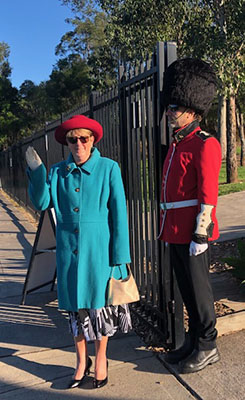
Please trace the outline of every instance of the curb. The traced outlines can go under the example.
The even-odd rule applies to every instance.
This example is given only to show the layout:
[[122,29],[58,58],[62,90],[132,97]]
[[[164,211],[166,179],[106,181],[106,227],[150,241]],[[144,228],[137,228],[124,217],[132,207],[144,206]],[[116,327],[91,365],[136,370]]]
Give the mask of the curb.
[[240,311],[220,317],[217,318],[216,328],[218,331],[218,337],[223,335],[227,335],[245,329],[245,311]]

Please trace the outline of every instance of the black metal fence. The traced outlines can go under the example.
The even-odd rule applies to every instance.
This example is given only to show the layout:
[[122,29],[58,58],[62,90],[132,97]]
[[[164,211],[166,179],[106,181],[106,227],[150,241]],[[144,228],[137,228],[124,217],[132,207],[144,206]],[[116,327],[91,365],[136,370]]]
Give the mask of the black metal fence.
[[58,145],[54,138],[54,129],[63,121],[76,114],[83,114],[98,120],[104,128],[104,136],[98,147],[102,154],[119,162],[124,180],[128,209],[132,262],[132,266],[140,291],[141,299],[140,303],[134,306],[133,311],[151,327],[151,332],[157,331],[161,338],[163,345],[167,347],[177,347],[183,342],[183,317],[182,306],[173,276],[169,267],[168,258],[162,244],[157,239],[159,220],[159,206],[162,163],[169,144],[169,138],[165,115],[161,109],[161,101],[164,69],[176,58],[176,47],[174,43],[165,43],[159,42],[153,56],[133,69],[120,68],[120,81],[117,87],[102,94],[91,93],[89,102],[66,114],[62,114],[60,119],[48,124],[45,130],[36,133],[0,154],[1,181],[3,189],[16,200],[33,212],[33,208],[27,194],[27,180],[25,171],[26,167],[24,156],[28,145],[33,145],[48,168],[54,163],[66,157],[68,153],[67,147]]

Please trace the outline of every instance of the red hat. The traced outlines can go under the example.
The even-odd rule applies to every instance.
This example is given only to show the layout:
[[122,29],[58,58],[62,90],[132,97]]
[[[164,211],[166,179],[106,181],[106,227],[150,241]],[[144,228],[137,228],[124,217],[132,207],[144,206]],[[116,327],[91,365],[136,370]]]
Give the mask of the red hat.
[[60,125],[58,127],[55,131],[55,139],[60,143],[64,145],[67,145],[66,139],[66,135],[69,130],[81,128],[91,130],[95,138],[94,143],[96,143],[100,141],[103,136],[103,129],[101,125],[95,120],[87,117],[83,115],[74,115],[73,117],[65,121]]

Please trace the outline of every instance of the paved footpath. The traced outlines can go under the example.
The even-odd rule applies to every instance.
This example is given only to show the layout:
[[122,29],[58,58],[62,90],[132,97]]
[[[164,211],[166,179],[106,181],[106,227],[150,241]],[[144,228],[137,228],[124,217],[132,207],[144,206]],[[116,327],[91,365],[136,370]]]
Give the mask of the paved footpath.
[[245,191],[234,193],[218,197],[217,216],[220,228],[220,237],[218,241],[232,240],[238,238],[245,237]]
[[[35,236],[36,226],[22,209],[13,203],[0,191],[0,318],[0,399],[51,400],[74,399],[157,400],[185,400],[189,399],[218,400],[244,400],[245,384],[245,371],[244,367],[245,351],[245,330],[238,330],[230,335],[225,335],[218,338],[218,344],[221,355],[221,361],[198,373],[185,375],[179,375],[177,368],[169,367],[164,361],[164,356],[152,353],[146,349],[143,342],[135,334],[117,335],[110,341],[108,354],[109,362],[109,384],[102,389],[92,390],[93,371],[82,388],[70,390],[65,389],[72,375],[75,362],[74,346],[67,328],[66,315],[58,311],[55,293],[35,293],[27,295],[26,305],[20,305],[27,266]],[[222,198],[222,205],[228,214],[232,210]],[[93,348],[89,344],[89,351],[94,362]],[[244,192],[239,195],[239,201],[243,201]],[[244,222],[240,216],[239,227]],[[234,222],[234,214],[229,218]],[[236,229],[230,229],[233,233]]]

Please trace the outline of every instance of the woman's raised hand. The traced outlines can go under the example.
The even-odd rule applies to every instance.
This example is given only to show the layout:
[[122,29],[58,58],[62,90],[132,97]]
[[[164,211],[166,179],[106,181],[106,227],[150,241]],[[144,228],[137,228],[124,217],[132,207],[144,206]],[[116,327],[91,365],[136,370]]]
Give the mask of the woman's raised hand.
[[33,170],[37,169],[42,163],[42,161],[38,154],[32,146],[29,146],[26,151],[26,161],[30,169]]

